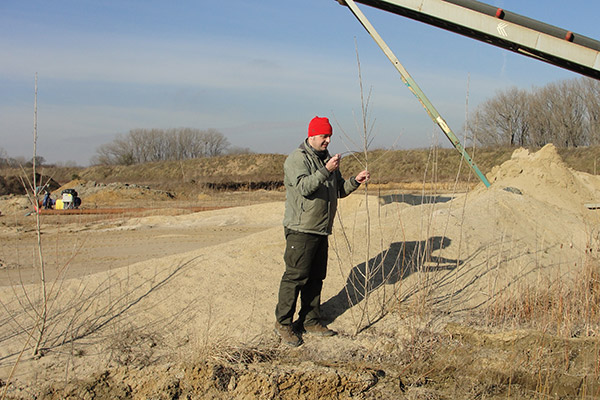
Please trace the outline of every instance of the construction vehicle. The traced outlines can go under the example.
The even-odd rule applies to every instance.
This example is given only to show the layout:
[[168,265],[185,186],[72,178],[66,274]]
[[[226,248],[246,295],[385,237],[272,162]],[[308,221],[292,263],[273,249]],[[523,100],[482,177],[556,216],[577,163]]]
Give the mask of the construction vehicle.
[[64,210],[71,209],[78,209],[81,204],[81,200],[78,195],[77,191],[74,189],[64,189],[61,193],[61,198],[57,199],[55,204],[57,210],[64,209]]

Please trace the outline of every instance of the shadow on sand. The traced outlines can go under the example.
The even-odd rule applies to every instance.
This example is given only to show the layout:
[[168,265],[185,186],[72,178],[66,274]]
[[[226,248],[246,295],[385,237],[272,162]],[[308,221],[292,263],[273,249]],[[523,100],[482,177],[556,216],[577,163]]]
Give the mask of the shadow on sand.
[[446,203],[454,198],[450,196],[434,195],[417,195],[406,193],[399,193],[397,194],[392,194],[380,196],[379,198],[382,204],[399,203],[406,203],[410,205],[434,204],[435,203]]
[[369,294],[386,284],[392,285],[418,271],[425,272],[444,270],[453,270],[463,262],[459,260],[433,256],[432,252],[442,249],[450,245],[451,241],[448,237],[435,236],[423,241],[393,242],[388,249],[378,254],[369,260],[368,276],[365,262],[357,265],[350,271],[345,286],[335,295],[322,304],[321,309],[325,323],[331,323],[350,308],[360,303]]

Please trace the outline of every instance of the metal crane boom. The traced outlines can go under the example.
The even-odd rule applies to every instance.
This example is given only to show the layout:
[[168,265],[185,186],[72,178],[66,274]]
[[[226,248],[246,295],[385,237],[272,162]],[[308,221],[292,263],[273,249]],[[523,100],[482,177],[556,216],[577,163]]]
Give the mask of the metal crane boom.
[[[592,78],[600,80],[600,42],[565,29],[560,28],[474,0],[356,0],[356,2],[419,21],[524,55],[529,56]],[[338,0],[342,5],[344,0]]]

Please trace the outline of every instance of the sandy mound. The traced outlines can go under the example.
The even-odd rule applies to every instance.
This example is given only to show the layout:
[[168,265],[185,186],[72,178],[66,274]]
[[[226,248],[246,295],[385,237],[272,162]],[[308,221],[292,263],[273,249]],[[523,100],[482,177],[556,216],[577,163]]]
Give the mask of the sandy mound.
[[[437,315],[432,325],[442,327],[449,321],[467,320],[505,291],[538,281],[545,276],[566,276],[582,265],[585,252],[597,238],[598,212],[586,209],[583,204],[600,200],[600,181],[597,177],[567,169],[550,144],[534,154],[518,149],[508,161],[490,173],[491,188],[482,187],[447,202],[414,206],[397,202],[381,203],[378,198],[359,192],[340,202],[339,215],[330,243],[330,265],[323,292],[323,312],[331,327],[341,332],[337,338],[304,344],[302,351],[316,351],[335,354],[361,346],[374,351],[386,344],[373,333],[395,336],[399,331],[398,321],[386,316],[387,306],[401,301],[401,307],[424,307],[429,315]],[[278,285],[283,269],[284,232],[280,226],[284,203],[270,203],[254,206],[199,213],[189,216],[138,218],[126,222],[120,229],[141,229],[154,226],[202,224],[211,225],[258,225],[266,227],[261,232],[206,248],[131,265],[125,268],[62,282],[51,312],[52,329],[45,344],[49,353],[38,362],[24,361],[17,380],[23,384],[35,373],[39,379],[57,379],[64,376],[64,365],[71,365],[71,375],[85,375],[98,368],[119,365],[114,344],[129,334],[143,347],[147,343],[139,338],[152,338],[144,355],[154,360],[168,360],[180,353],[187,354],[214,340],[248,344],[260,342],[271,336]],[[5,320],[0,329],[3,342],[0,353],[5,368],[13,361],[23,343],[20,326],[31,327],[31,320],[22,312],[23,301],[16,301],[14,288],[0,289],[5,308],[15,314]],[[366,273],[368,292],[356,289],[356,277]],[[69,342],[69,355],[60,353],[65,340]],[[371,329],[355,337],[356,332],[372,324]],[[35,287],[26,287],[29,293],[37,292]]]
[[519,149],[514,152],[511,159],[500,166],[492,169],[489,179],[496,186],[507,186],[519,188],[524,194],[542,202],[548,203],[564,209],[580,212],[584,211],[584,203],[594,203],[600,201],[600,177],[575,171],[567,167],[558,154],[554,145],[548,144],[536,153],[530,154],[528,150]]
[[161,227],[178,226],[182,227],[203,226],[259,226],[272,227],[281,225],[284,206],[282,202],[277,202],[240,207],[236,207],[172,217],[156,216],[137,218],[132,218],[125,222],[119,229],[135,229],[141,227]]
[[0,213],[5,216],[10,215],[16,213],[20,213],[25,214],[31,207],[29,200],[24,196],[10,195],[0,196]]

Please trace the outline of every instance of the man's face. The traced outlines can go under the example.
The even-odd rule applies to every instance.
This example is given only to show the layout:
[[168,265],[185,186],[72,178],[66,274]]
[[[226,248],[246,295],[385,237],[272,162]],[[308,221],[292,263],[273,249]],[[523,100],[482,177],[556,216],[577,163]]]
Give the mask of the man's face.
[[308,142],[310,146],[316,150],[321,151],[327,150],[327,148],[331,140],[331,135],[327,135],[326,134],[322,135],[308,136]]

